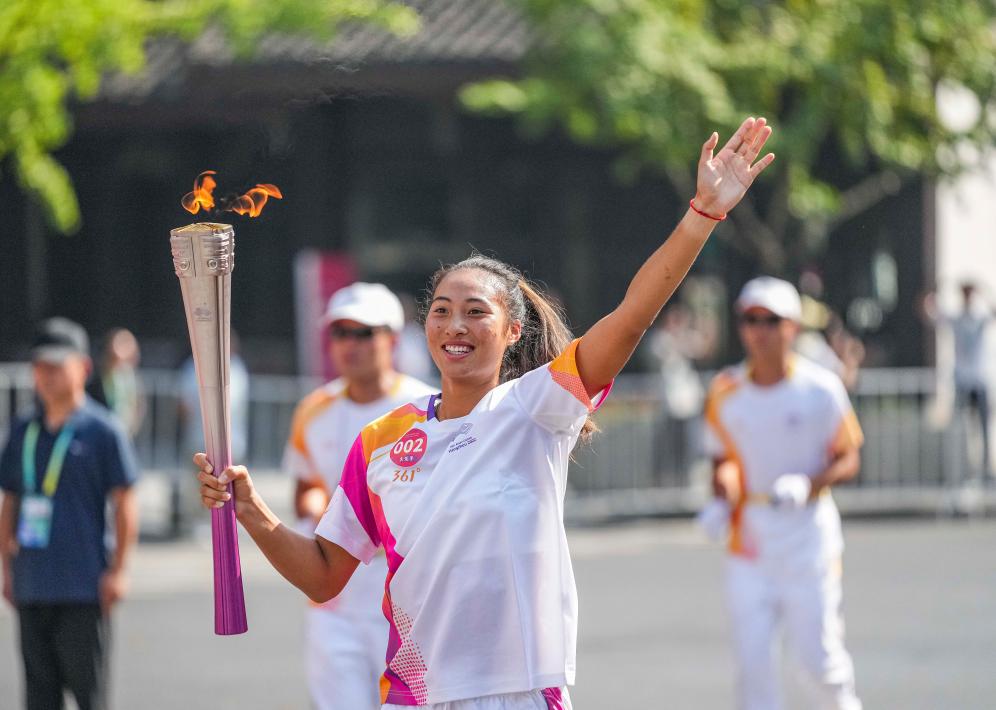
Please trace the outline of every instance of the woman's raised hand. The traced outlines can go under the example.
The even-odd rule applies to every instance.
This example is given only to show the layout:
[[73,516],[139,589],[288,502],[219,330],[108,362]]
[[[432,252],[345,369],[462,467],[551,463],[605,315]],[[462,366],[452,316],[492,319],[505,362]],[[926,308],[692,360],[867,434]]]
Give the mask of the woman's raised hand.
[[698,166],[697,190],[693,203],[695,209],[717,219],[722,219],[728,211],[738,204],[755,179],[774,159],[774,154],[769,153],[755,162],[772,131],[765,118],[748,117],[721,150],[714,156],[713,151],[718,144],[719,136],[715,131],[703,145]]
[[194,463],[198,470],[197,477],[201,484],[200,491],[202,503],[206,508],[220,508],[233,496],[228,491],[228,484],[232,482],[237,514],[239,504],[250,502],[253,491],[252,481],[245,466],[232,466],[226,469],[218,476],[214,476],[214,469],[204,453],[197,453],[193,458]]

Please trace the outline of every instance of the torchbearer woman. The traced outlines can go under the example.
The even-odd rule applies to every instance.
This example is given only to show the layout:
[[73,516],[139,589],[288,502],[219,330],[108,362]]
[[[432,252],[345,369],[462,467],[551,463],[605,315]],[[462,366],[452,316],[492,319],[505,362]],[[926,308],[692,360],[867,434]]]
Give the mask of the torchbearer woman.
[[442,393],[407,404],[366,426],[354,443],[338,485],[312,540],[284,526],[262,501],[244,467],[235,465],[216,476],[203,453],[195,456],[205,506],[219,506],[230,498],[225,486],[232,481],[238,519],[278,571],[315,601],[323,601],[341,592],[360,561],[368,562],[381,547],[389,559],[383,606],[390,628],[380,689],[384,708],[431,707],[437,710],[542,710],[571,707],[565,686],[574,683],[577,605],[574,577],[563,524],[563,506],[569,455],[578,438],[591,435],[588,419],[693,262],[719,219],[738,203],[757,175],[775,158],[770,154],[755,162],[771,131],[764,119],[748,118],[718,154],[715,132],[702,146],[695,197],[672,235],[640,268],[620,305],[573,342],[559,314],[546,298],[506,264],[477,256],[440,270],[433,278],[425,328],[430,351],[442,377]]

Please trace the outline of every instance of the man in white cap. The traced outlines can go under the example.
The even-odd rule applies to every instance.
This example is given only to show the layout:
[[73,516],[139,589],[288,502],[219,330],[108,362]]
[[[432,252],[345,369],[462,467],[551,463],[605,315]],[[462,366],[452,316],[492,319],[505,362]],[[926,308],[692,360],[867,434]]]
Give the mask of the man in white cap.
[[[336,489],[347,454],[364,425],[397,407],[435,392],[429,385],[394,370],[393,355],[405,319],[399,299],[384,285],[358,282],[339,290],[331,297],[322,324],[328,331],[330,357],[340,377],[306,396],[296,409],[284,458],[284,468],[298,479],[293,502],[303,532],[312,533],[328,504],[331,491]],[[390,629],[381,609],[387,573],[383,556],[368,565],[359,566],[346,589],[334,600],[308,610],[306,637],[306,670],[313,707],[317,710],[373,710],[380,707],[379,679],[384,665]]]
[[836,375],[792,353],[801,315],[800,296],[790,283],[774,278],[762,276],[746,283],[736,303],[739,332],[748,359],[719,373],[712,383],[706,404],[707,448],[714,461],[713,489],[718,501],[711,510],[724,509],[728,540],[727,591],[738,670],[737,689],[738,707],[744,710],[775,710],[782,707],[776,663],[776,629],[784,624],[790,650],[800,664],[814,697],[809,707],[854,710],[862,707],[854,691],[853,663],[843,644],[841,561],[843,546],[839,514],[828,490],[833,484],[855,477],[860,465],[861,430],[842,383]]

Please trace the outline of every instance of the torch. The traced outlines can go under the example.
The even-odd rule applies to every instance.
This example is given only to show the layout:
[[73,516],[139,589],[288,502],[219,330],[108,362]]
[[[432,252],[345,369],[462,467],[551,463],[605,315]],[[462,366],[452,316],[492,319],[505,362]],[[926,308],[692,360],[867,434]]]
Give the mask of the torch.
[[[205,438],[205,450],[213,467],[219,473],[231,465],[230,358],[231,275],[234,267],[234,231],[231,225],[203,222],[171,230],[171,249],[175,272],[179,278],[199,391],[201,416]],[[233,496],[222,507],[211,509],[214,572],[215,634],[232,635],[247,632],[247,623],[238,545],[237,528]],[[241,196],[221,200],[219,209],[257,217],[270,197],[282,198],[279,188],[269,184],[259,184]],[[216,184],[213,171],[204,171],[195,181],[193,191],[184,196],[181,203],[191,214],[216,208],[213,193]],[[232,483],[227,490],[232,494]]]
[[[234,230],[230,225],[211,223],[197,223],[171,230],[171,249],[175,272],[179,278],[197,378],[206,451],[212,465],[219,473],[231,464],[231,417],[229,396],[231,275],[234,264]],[[234,502],[232,497],[220,508],[211,509],[214,573],[215,633],[221,635],[239,634],[248,631],[240,565]]]

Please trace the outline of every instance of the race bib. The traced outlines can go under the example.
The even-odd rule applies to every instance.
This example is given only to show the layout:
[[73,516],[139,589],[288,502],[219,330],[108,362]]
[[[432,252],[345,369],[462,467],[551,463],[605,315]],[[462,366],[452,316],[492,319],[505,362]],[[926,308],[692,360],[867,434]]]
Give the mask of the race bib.
[[48,546],[50,537],[53,507],[51,498],[39,495],[27,495],[22,498],[21,503],[17,537],[20,545],[25,548],[44,548]]

